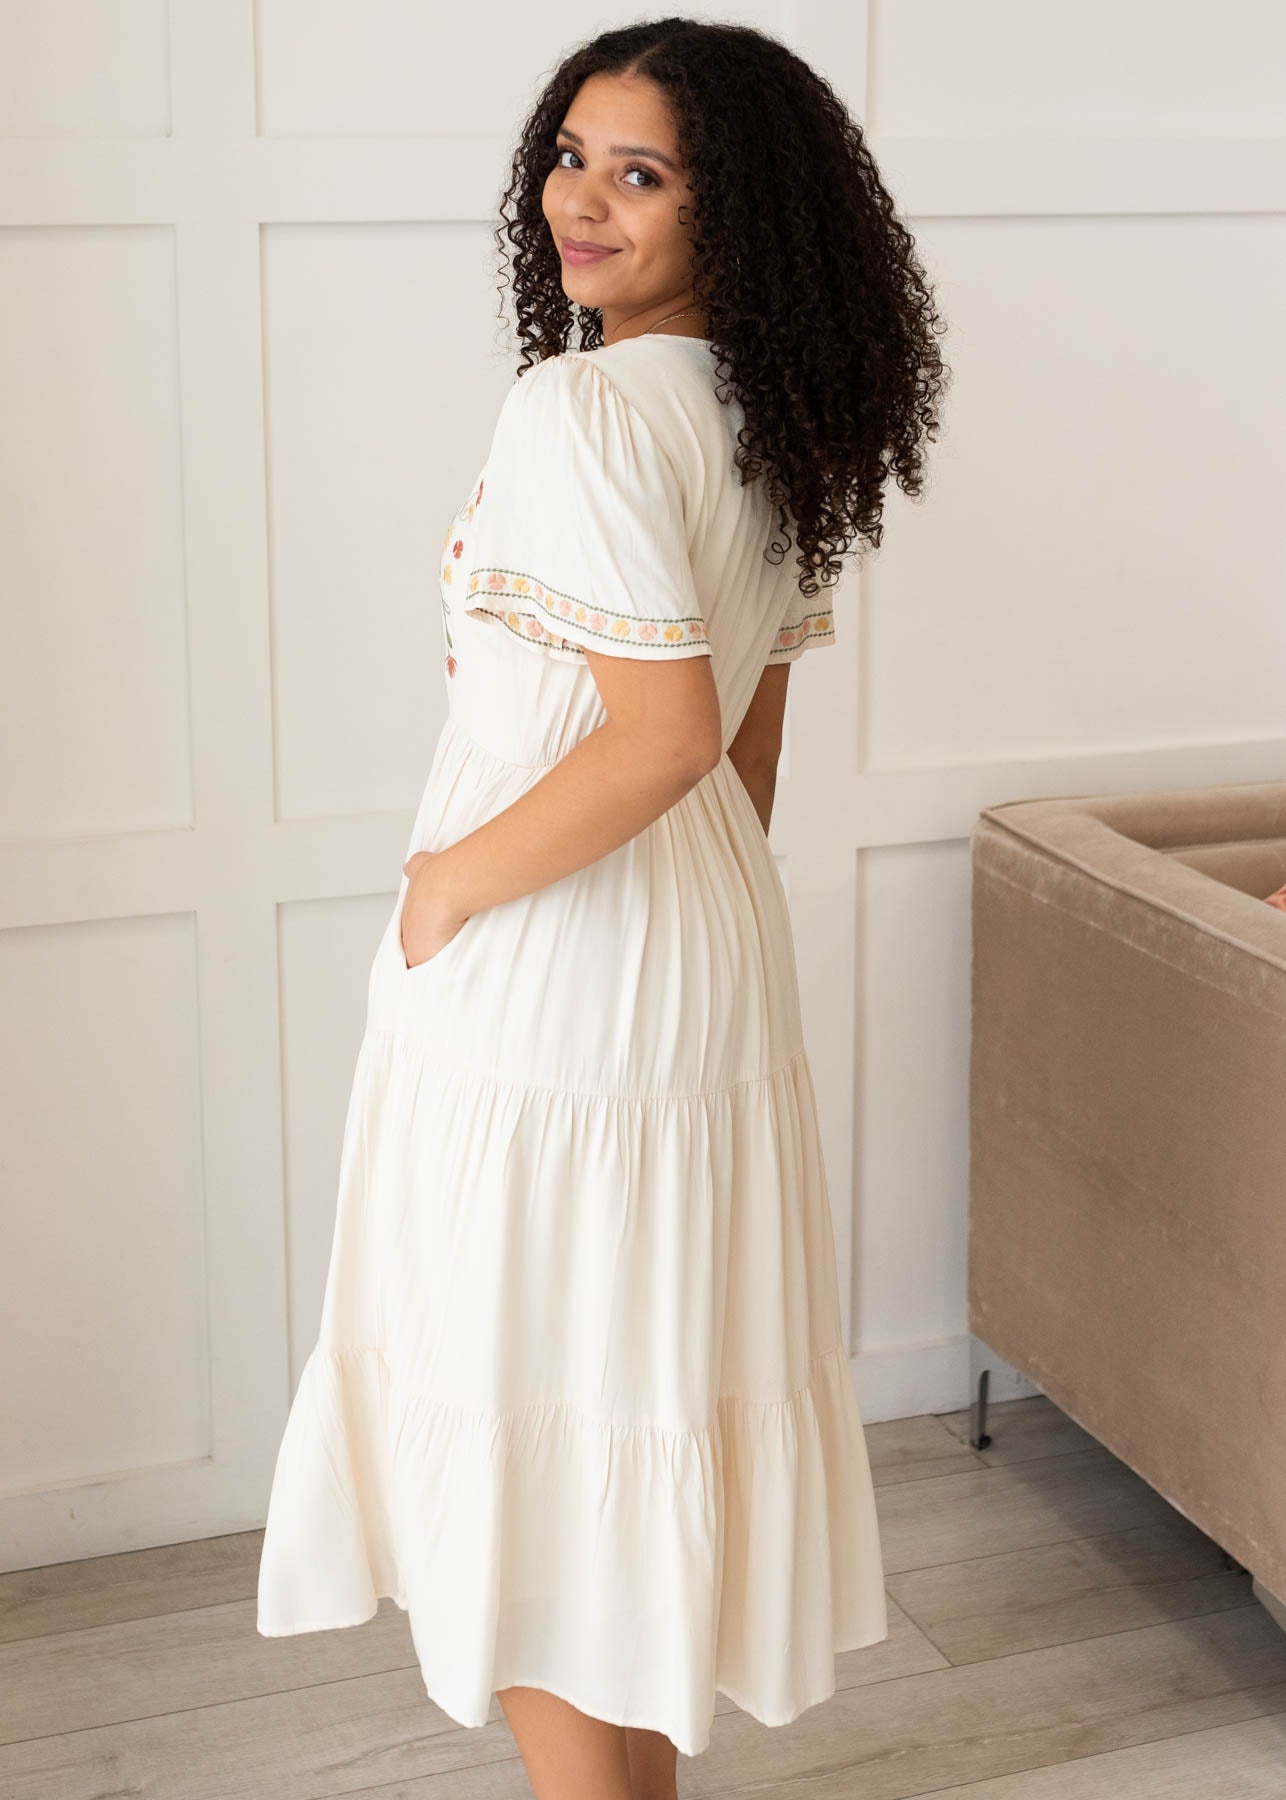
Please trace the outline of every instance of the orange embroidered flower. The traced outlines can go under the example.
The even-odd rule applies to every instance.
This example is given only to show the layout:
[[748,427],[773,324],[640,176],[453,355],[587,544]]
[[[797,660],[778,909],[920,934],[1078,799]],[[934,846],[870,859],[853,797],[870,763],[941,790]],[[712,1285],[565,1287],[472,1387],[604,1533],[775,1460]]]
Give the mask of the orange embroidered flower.
[[814,638],[833,636],[833,616],[826,613],[820,613],[806,618],[794,626],[782,626],[777,633],[774,649],[784,651],[805,645]]
[[463,539],[456,539],[452,549],[452,556],[458,560],[464,550]]

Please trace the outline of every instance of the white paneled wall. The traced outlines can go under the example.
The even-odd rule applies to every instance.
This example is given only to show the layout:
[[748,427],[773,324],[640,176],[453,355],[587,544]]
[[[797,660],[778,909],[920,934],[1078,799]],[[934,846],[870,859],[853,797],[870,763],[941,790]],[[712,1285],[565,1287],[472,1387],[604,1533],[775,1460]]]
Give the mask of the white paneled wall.
[[[288,1398],[315,1334],[333,1219],[338,1156],[370,970],[444,707],[435,546],[484,452],[512,370],[493,277],[492,222],[512,136],[535,85],[571,41],[609,19],[559,23],[511,4],[481,13],[394,1],[228,0],[0,0],[0,584],[0,943],[4,1258],[0,1262],[0,1567],[16,1567],[259,1525]],[[779,32],[824,70],[860,117],[939,290],[955,382],[923,505],[890,494],[885,547],[840,586],[837,648],[797,664],[773,837],[790,896],[859,1392],[869,1420],[964,1403],[969,830],[980,806],[1013,796],[1271,777],[1286,761],[1286,604],[1274,503],[1282,491],[1286,23],[1270,4],[1032,7],[1017,0],[803,1],[710,12]]]
[[160,224],[62,224],[0,230],[0,279],[5,325],[0,336],[4,429],[0,430],[5,654],[0,669],[0,830],[5,838],[57,843],[75,837],[186,828],[192,821],[174,247],[173,228]]

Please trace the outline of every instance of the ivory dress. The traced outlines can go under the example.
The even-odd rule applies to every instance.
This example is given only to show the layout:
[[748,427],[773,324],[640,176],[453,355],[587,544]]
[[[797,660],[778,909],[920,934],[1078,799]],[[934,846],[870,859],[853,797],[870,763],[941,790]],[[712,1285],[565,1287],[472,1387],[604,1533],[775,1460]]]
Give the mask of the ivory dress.
[[408,969],[399,935],[406,876],[370,971],[367,1014],[345,1123],[333,1244],[319,1338],[302,1372],[277,1457],[259,1573],[257,1630],[271,1636],[359,1625],[387,1595],[406,1611],[427,1695],[458,1724],[482,1726],[500,1687],[538,1685],[603,1720],[660,1729],[689,1757],[708,1746],[717,1688],[767,1726],[788,1722],[835,1691],[835,1653],[888,1635],[873,1483],[841,1325],[831,1217],[785,892],[753,804],[727,754],[765,665],[835,641],[831,613],[799,594],[792,548],[776,567],[762,557],[775,523],[758,483],[743,489],[731,461],[742,413],[716,396],[716,357],[708,341],[658,333],[549,359],[516,378],[501,408],[487,460],[443,539],[440,566],[448,707],[407,851],[443,849],[510,805],[606,716],[584,650],[648,660],[709,656],[721,703],[725,755],[656,823],[589,867],[472,916],[440,952]]

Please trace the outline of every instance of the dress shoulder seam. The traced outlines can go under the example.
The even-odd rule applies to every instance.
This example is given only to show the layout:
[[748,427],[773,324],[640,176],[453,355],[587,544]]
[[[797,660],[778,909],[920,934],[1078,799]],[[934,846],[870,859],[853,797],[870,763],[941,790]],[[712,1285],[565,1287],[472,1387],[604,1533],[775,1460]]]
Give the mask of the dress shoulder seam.
[[655,425],[623,389],[591,356],[572,352],[555,355],[534,366],[516,381],[518,387],[553,365],[562,365],[556,377],[559,400],[573,409],[577,403],[575,390],[581,380],[580,369],[586,370],[585,380],[593,387],[605,390],[611,401],[628,416],[634,429],[646,439],[666,466],[682,492],[683,476],[673,451]]

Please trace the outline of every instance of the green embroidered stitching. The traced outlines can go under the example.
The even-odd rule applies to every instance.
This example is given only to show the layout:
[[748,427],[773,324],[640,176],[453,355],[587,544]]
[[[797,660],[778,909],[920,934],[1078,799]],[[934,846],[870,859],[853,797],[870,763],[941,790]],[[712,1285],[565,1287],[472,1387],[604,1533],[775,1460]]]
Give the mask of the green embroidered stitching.
[[[629,642],[659,649],[686,648],[698,643],[709,650],[704,621],[698,614],[675,619],[655,618],[632,618],[588,605],[573,596],[547,586],[534,577],[518,571],[492,568],[473,569],[467,585],[468,596],[527,601],[555,624],[571,623],[584,633],[611,642]],[[535,611],[510,607],[502,611],[484,608],[516,634],[532,641],[558,640],[562,646],[583,653],[583,648],[558,631],[549,629]],[[546,602],[546,596],[556,597],[566,608],[563,612]]]
[[797,650],[818,639],[833,639],[835,635],[832,615],[828,613],[807,619],[798,627],[784,627],[778,632],[777,639],[771,651],[770,656],[784,652]]

